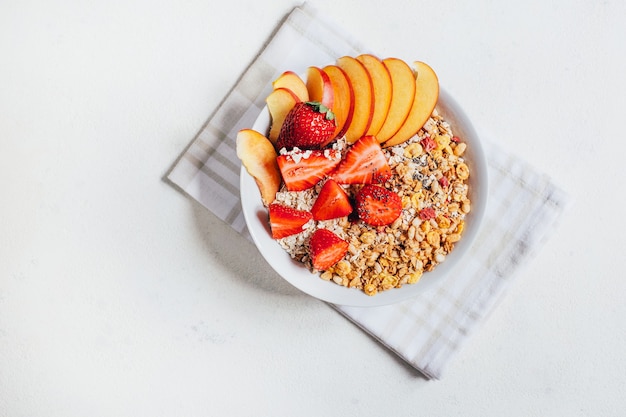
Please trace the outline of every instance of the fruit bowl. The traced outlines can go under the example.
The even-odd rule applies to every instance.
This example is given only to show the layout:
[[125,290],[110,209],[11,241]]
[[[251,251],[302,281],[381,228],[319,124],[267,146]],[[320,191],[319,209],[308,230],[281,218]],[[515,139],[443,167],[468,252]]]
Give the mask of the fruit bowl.
[[[467,257],[478,233],[486,208],[488,188],[488,178],[486,161],[481,141],[469,120],[461,108],[445,90],[441,87],[436,109],[450,124],[456,135],[462,138],[468,145],[464,158],[472,173],[468,181],[469,187],[469,197],[472,202],[472,209],[465,219],[465,228],[461,239],[447,256],[445,260],[433,270],[425,273],[417,283],[405,285],[370,296],[359,290],[338,285],[322,279],[316,274],[312,273],[301,263],[292,259],[290,255],[272,237],[268,219],[267,208],[263,205],[260,193],[253,177],[242,166],[240,181],[241,204],[246,223],[252,238],[263,257],[281,277],[303,292],[318,299],[337,305],[367,307],[386,305],[409,299],[428,290],[439,283],[448,275],[462,273],[462,264]],[[263,108],[251,129],[264,133],[269,132],[271,119],[268,109]]]

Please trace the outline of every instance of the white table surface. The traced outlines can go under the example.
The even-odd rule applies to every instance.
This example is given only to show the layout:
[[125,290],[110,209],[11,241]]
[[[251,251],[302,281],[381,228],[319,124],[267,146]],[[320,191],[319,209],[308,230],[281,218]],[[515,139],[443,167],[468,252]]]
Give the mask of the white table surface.
[[297,1],[167,1],[79,1],[5,0],[0,3],[0,289],[0,416],[282,416],[305,415],[380,416],[619,416],[626,410],[626,357],[624,251],[624,112],[626,108],[626,3],[614,0],[502,2],[342,1],[320,0],[311,3],[383,55],[430,62],[444,85],[465,108],[478,127],[495,135],[503,146],[550,175],[574,200],[559,229],[521,274],[499,306],[454,360],[441,380],[429,382],[325,304],[305,296],[281,280],[262,259],[255,247],[162,178],[285,16]]

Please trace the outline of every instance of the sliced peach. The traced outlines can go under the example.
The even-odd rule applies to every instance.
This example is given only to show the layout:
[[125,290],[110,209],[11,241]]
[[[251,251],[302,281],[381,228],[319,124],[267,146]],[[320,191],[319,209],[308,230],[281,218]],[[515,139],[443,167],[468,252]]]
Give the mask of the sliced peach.
[[354,106],[354,93],[345,73],[342,69],[334,65],[328,65],[322,69],[329,76],[334,92],[334,105],[332,109],[335,115],[336,128],[332,138],[341,137],[350,124],[352,117]]
[[363,54],[356,57],[364,65],[370,76],[372,81],[374,98],[374,103],[372,113],[372,119],[369,127],[364,135],[377,135],[385,120],[391,103],[392,93],[392,88],[391,77],[387,68],[379,58],[370,54]]
[[354,57],[346,56],[337,59],[337,66],[344,70],[346,74],[354,92],[354,107],[353,116],[350,125],[345,133],[346,139],[349,143],[354,143],[363,136],[368,129],[372,119],[372,110],[374,98],[372,80],[364,65]]
[[392,85],[392,98],[390,106],[385,122],[379,131],[376,136],[380,143],[385,142],[397,132],[405,121],[414,101],[416,80],[412,70],[406,62],[397,58],[387,58],[382,61],[388,69],[391,77]]
[[243,129],[238,132],[236,139],[236,153],[249,174],[254,178],[260,192],[263,203],[267,206],[273,202],[280,187],[282,179],[277,162],[277,154],[271,141],[259,132],[251,129]]
[[270,93],[266,99],[266,103],[271,117],[271,123],[268,138],[274,145],[276,142],[285,118],[289,112],[300,100],[294,92],[286,88],[281,87],[274,90]]
[[416,73],[416,90],[414,100],[409,114],[401,128],[388,140],[383,143],[383,147],[390,147],[404,142],[414,136],[425,123],[431,115],[437,103],[439,92],[439,84],[437,76],[433,69],[423,62],[415,62],[414,66]]
[[306,84],[299,75],[292,71],[284,71],[274,82],[273,80],[272,86],[274,90],[280,88],[285,88],[291,91],[298,97],[300,101],[308,101],[309,97],[307,88]]
[[306,84],[310,101],[314,101],[319,102],[332,110],[334,103],[334,93],[330,78],[321,68],[313,66],[307,69],[307,79]]

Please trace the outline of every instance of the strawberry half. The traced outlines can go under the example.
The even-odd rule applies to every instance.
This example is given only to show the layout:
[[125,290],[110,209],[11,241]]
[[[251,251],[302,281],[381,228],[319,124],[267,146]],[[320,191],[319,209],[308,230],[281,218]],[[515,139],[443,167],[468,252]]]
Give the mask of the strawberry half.
[[392,223],[400,216],[402,209],[402,202],[400,197],[396,193],[378,185],[370,184],[365,186],[355,195],[355,202],[357,214],[362,221],[372,226],[384,226]]
[[354,143],[348,151],[343,159],[331,176],[335,180],[341,184],[368,184],[378,182],[383,182],[392,175],[391,170],[380,145],[377,139],[373,136],[364,136]]
[[334,114],[329,108],[318,102],[299,102],[290,110],[284,120],[276,143],[277,149],[285,148],[290,149],[297,147],[301,149],[317,149],[322,148],[330,142],[334,137],[334,133],[336,126]]
[[348,195],[340,185],[332,179],[328,179],[324,184],[321,189],[311,211],[314,220],[328,220],[346,216],[352,213],[353,210]]
[[319,271],[327,270],[344,257],[348,250],[349,243],[344,240],[328,229],[317,229],[311,236],[309,247],[312,263],[314,268]]
[[302,150],[294,151],[287,154],[282,154],[277,157],[277,161],[284,183],[289,191],[301,191],[312,187],[332,171],[340,162],[340,155],[339,151],[333,150]]
[[299,233],[303,231],[303,226],[312,219],[312,214],[307,211],[298,210],[291,207],[282,205],[277,203],[269,204],[269,220],[271,228],[272,236],[275,239],[279,239]]

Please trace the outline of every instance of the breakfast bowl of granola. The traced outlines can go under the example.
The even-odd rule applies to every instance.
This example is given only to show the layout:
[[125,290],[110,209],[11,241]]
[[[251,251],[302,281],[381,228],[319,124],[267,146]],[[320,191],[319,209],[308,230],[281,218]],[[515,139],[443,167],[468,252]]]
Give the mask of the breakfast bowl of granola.
[[241,204],[248,229],[262,256],[280,276],[305,293],[332,304],[363,307],[392,304],[421,294],[444,280],[452,286],[455,274],[459,274],[478,233],[487,203],[487,168],[482,144],[471,123],[459,105],[440,85],[435,72],[423,62],[415,62],[412,67],[400,59],[361,55],[357,57],[343,57],[324,67],[311,66],[303,76],[288,70],[275,80],[264,109],[250,128],[242,129],[237,136],[237,154],[242,163],[240,185]]

